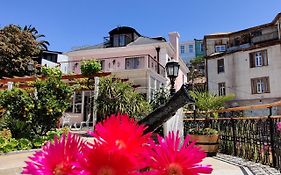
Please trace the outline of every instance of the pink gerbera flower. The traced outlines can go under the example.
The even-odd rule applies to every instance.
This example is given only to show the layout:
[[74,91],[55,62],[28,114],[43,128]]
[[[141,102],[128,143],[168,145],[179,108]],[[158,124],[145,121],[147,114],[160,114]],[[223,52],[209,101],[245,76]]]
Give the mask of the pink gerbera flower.
[[98,144],[93,145],[93,148],[87,148],[83,151],[85,151],[85,156],[86,160],[81,161],[83,165],[82,169],[83,169],[85,174],[90,175],[133,175],[132,173],[138,170],[138,168],[137,164],[138,164],[133,157],[127,154],[123,154],[123,152],[118,150],[112,151],[108,151],[104,145],[100,144],[96,143]]
[[126,114],[123,115],[119,114],[117,115],[112,115],[108,118],[102,122],[97,124],[94,132],[89,134],[91,134],[110,151],[117,150],[123,151],[123,152],[131,155],[136,156],[143,153],[150,138],[151,133],[143,135],[145,129],[145,125],[140,125]]
[[67,138],[64,134],[60,140],[56,138],[54,139],[54,143],[49,142],[39,151],[35,152],[35,154],[28,159],[32,160],[26,162],[27,166],[23,170],[22,174],[43,175],[63,175],[80,174],[76,169],[79,163],[77,165],[77,159],[82,156],[82,151],[86,146],[85,142],[83,142],[79,136],[68,133]]
[[150,152],[151,158],[151,168],[156,171],[156,175],[197,175],[200,173],[209,174],[212,172],[212,168],[208,165],[209,166],[204,166],[199,163],[206,157],[205,153],[198,148],[194,146],[194,142],[188,145],[189,141],[189,137],[187,136],[182,146],[180,146],[180,139],[177,132],[176,136],[174,133],[169,133],[168,137],[164,140],[162,137],[158,136],[159,145],[152,143],[152,148]]

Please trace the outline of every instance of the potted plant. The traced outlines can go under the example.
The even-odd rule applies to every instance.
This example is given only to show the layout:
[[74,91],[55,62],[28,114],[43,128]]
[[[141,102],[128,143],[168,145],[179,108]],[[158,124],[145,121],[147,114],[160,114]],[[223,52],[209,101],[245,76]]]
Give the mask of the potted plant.
[[81,71],[82,74],[86,76],[90,76],[95,74],[101,70],[102,69],[101,64],[99,61],[95,60],[87,60],[82,62],[80,67]]
[[197,111],[205,114],[204,127],[202,128],[190,128],[186,131],[190,134],[190,140],[192,141],[196,141],[198,146],[199,146],[206,152],[208,156],[215,156],[218,150],[219,140],[219,133],[216,129],[210,128],[209,127],[209,122],[211,117],[217,120],[218,116],[218,115],[217,111],[223,108],[224,108],[225,102],[233,99],[235,95],[220,96],[207,92],[195,91],[191,91],[190,94],[195,100],[195,104],[196,108]]

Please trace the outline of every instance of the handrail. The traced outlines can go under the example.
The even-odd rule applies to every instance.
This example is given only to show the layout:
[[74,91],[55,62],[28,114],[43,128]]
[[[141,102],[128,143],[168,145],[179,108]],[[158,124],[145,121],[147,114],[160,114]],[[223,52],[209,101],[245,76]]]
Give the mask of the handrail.
[[[219,121],[224,120],[255,120],[266,119],[269,117],[267,116],[259,116],[255,117],[239,117],[229,118],[231,117],[225,118],[226,117],[222,118],[215,119],[211,118],[207,120],[215,120]],[[186,119],[182,119],[185,121],[203,121],[207,119],[204,118],[198,118],[194,119],[192,118],[188,118]],[[281,116],[273,116],[270,118],[277,119],[281,119]]]

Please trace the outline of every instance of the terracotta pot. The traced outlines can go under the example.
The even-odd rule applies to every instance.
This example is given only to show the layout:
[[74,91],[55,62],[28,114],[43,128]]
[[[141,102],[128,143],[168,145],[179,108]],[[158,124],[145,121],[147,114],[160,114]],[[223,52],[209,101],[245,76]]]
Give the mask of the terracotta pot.
[[215,156],[217,154],[219,146],[219,135],[217,134],[213,134],[215,135],[190,135],[190,142],[195,141],[197,146],[201,147],[201,149],[205,151],[207,154],[207,156]]

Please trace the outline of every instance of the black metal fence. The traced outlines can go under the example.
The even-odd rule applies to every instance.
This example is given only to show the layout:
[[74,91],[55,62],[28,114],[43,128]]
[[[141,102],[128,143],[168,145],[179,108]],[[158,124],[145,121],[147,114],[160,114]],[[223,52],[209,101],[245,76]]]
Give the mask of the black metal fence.
[[231,117],[215,119],[211,119],[207,121],[204,119],[185,119],[185,133],[191,128],[201,128],[207,126],[218,130],[220,134],[219,148],[219,152],[226,154],[240,157],[249,160],[271,166],[280,170],[281,170],[281,133],[277,129],[277,123],[281,121],[281,116],[271,116],[271,111],[269,116],[261,117],[233,117],[234,113]]

